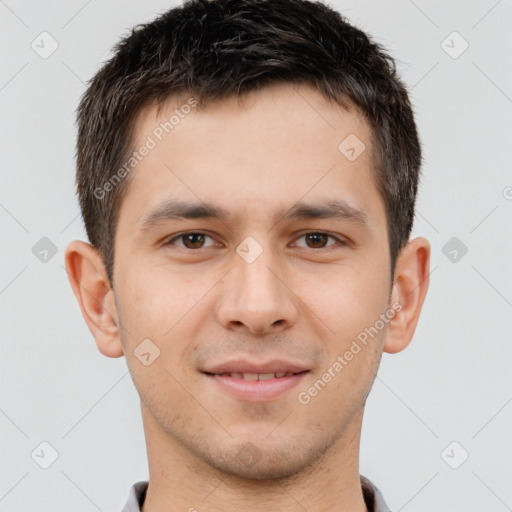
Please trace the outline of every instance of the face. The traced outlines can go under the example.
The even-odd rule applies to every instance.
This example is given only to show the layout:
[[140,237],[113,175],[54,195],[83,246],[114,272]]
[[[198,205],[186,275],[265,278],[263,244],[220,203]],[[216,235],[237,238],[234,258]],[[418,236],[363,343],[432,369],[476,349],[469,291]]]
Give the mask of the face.
[[150,135],[157,143],[136,167],[120,209],[115,241],[114,292],[123,350],[142,405],[145,427],[160,442],[180,448],[201,462],[230,474],[260,479],[293,474],[318,460],[361,420],[364,403],[377,371],[386,331],[383,315],[390,309],[390,264],[385,209],[371,173],[370,130],[360,116],[332,105],[310,86],[278,85],[252,93],[240,104],[234,98],[196,112],[193,107],[159,142],[154,130],[181,105],[171,104],[157,117],[155,108],[147,109],[138,121],[136,148],[144,145]]

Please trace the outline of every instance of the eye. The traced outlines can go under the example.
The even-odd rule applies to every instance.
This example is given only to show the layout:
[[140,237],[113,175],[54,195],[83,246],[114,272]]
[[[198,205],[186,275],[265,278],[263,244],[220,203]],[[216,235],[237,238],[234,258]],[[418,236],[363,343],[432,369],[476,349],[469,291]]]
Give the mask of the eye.
[[[177,245],[186,249],[196,250],[216,245],[214,239],[210,236],[201,232],[185,232],[177,235],[167,241],[164,245]],[[302,234],[297,240],[304,238],[306,241],[306,245],[297,245],[300,247],[304,247],[314,249],[322,249],[338,245],[342,246],[347,245],[347,242],[342,239],[324,232],[313,231]],[[205,245],[205,239],[209,239],[213,241],[213,243],[209,245]],[[339,244],[334,243],[326,245],[329,239],[331,239]],[[181,241],[182,243],[176,243],[176,241]]]
[[[180,234],[165,242],[165,245],[178,245],[187,249],[200,249],[205,247],[204,244],[205,238],[209,238],[212,240],[214,239],[208,235],[204,233],[198,232],[186,232]],[[177,240],[183,241],[183,245],[173,243]]]
[[345,241],[339,238],[324,232],[317,232],[313,231],[311,232],[304,233],[298,238],[305,238],[306,242],[313,245],[306,245],[307,248],[320,249],[330,247],[337,244],[325,245],[328,239],[330,238],[336,241],[341,245],[346,245]]

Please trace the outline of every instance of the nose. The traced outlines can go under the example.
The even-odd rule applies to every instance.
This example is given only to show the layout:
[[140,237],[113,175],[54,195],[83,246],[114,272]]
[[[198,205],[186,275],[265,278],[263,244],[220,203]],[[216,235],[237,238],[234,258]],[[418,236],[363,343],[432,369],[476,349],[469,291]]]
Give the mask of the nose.
[[249,263],[236,255],[234,263],[235,267],[224,280],[222,291],[216,310],[218,320],[225,328],[253,334],[269,334],[279,332],[288,328],[297,321],[299,300],[282,274],[270,250],[264,250],[256,260]]

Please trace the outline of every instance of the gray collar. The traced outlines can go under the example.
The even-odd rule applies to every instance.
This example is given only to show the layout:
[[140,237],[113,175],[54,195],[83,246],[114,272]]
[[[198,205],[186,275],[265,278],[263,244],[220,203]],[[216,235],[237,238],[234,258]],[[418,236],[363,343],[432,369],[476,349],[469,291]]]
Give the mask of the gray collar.
[[[369,512],[391,512],[378,488],[367,478],[361,475],[360,477],[365,501]],[[140,512],[145,498],[148,485],[148,481],[140,481],[132,485],[127,502],[121,512]]]

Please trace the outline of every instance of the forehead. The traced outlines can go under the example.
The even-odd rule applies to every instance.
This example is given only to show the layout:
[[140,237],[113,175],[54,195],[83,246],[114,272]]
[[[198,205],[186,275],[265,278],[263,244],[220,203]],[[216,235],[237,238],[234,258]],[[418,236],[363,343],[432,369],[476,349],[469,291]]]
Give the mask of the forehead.
[[276,212],[302,199],[318,200],[329,194],[329,200],[339,199],[360,210],[375,210],[374,214],[383,214],[382,201],[377,193],[372,172],[370,127],[355,108],[348,111],[329,101],[312,86],[282,83],[247,94],[240,101],[236,96],[199,107],[193,96],[182,95],[178,98],[169,98],[160,111],[155,104],[143,110],[135,122],[134,152],[149,147],[132,172],[130,185],[122,202],[121,209],[138,215],[137,219],[149,209],[171,197],[218,204],[229,210],[246,216],[270,214],[274,220]]

